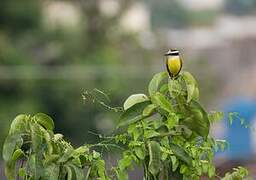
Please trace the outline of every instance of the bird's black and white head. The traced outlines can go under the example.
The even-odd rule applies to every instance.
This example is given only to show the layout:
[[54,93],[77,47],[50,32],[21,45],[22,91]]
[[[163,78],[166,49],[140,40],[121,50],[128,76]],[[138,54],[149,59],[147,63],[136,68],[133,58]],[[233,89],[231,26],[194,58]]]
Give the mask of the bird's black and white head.
[[165,52],[165,56],[179,56],[179,51],[175,49],[173,49],[169,50],[166,54]]

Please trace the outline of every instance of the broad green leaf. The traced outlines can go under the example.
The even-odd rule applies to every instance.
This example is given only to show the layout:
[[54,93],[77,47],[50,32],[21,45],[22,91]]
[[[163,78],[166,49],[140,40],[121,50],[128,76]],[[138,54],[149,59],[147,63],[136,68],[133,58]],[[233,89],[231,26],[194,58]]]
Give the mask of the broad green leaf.
[[41,130],[40,131],[40,126],[38,124],[34,123],[32,124],[30,124],[31,132],[31,136],[32,146],[33,152],[37,152],[36,153],[40,151],[42,146],[43,140],[43,134]]
[[49,130],[53,130],[54,128],[54,123],[53,119],[49,116],[43,113],[39,113],[34,116],[34,117],[37,122],[45,128]]
[[142,116],[148,116],[152,115],[155,111],[155,109],[158,107],[154,104],[149,104],[149,105],[145,107],[142,114],[144,115]]
[[161,165],[161,156],[160,152],[161,152],[159,143],[155,141],[151,141],[148,143],[149,157],[149,162],[148,169],[150,173],[154,176],[155,176],[159,173]]
[[47,146],[48,153],[51,154],[53,153],[53,149],[52,140],[50,133],[45,129],[41,127],[40,128],[40,129],[42,132],[43,137],[46,142]]
[[180,85],[178,80],[173,79],[169,79],[168,84],[168,89],[171,97],[174,98],[178,96],[182,93],[182,89],[181,85]]
[[66,148],[63,153],[63,154],[58,161],[58,163],[63,163],[67,161],[72,157],[74,150],[73,148]]
[[12,157],[14,152],[16,148],[20,148],[23,142],[22,138],[20,134],[11,134],[10,136],[9,134],[5,140],[3,147],[3,158],[5,162],[8,162],[12,160]]
[[173,127],[179,123],[179,117],[174,113],[173,113],[169,114],[169,116],[167,118],[167,123],[166,124],[169,130],[173,128]]
[[28,170],[28,172],[30,172],[33,176],[34,179],[38,179],[43,176],[44,176],[45,170],[45,168],[43,168],[42,153],[42,151],[38,151],[34,153],[29,155],[27,162],[27,166],[26,166]]
[[157,91],[158,92],[159,87],[162,81],[168,77],[168,73],[165,71],[163,72],[161,72],[155,75],[154,76],[150,82],[149,85],[148,89],[149,93],[150,96],[154,95]]
[[143,101],[147,101],[150,99],[144,94],[135,94],[130,96],[129,96],[124,103],[124,110],[127,110],[128,109],[134,105],[138,103],[145,102]]
[[159,133],[154,130],[145,130],[144,137],[147,139],[155,137],[160,135],[160,133]]
[[166,94],[168,91],[168,84],[163,84],[160,88],[159,92],[163,94]]
[[139,159],[144,160],[145,158],[145,151],[143,147],[134,147],[134,150],[136,155]]
[[57,180],[59,177],[60,172],[60,168],[59,165],[55,164],[52,164],[48,166],[43,169],[44,171],[42,179],[45,180]]
[[105,161],[103,160],[97,160],[95,164],[97,168],[98,175],[100,179],[105,180],[106,179],[105,166]]
[[176,156],[171,156],[172,168],[172,170],[173,172],[177,170],[175,169],[177,169],[179,165],[179,161],[177,160]]
[[65,170],[66,168],[67,176],[67,180],[72,180],[72,178],[73,176],[71,167],[67,165],[64,165]]
[[143,134],[143,130],[140,128],[136,127],[136,124],[133,124],[129,125],[129,126],[127,130],[127,132],[131,135],[132,135],[134,140],[137,141],[138,138]]
[[20,149],[16,149],[13,154],[12,157],[12,161],[15,161],[21,157],[25,155],[25,153]]
[[173,108],[170,102],[169,102],[164,95],[158,92],[154,94],[151,98],[152,102],[156,105],[160,107],[162,109],[170,113],[174,112],[173,111]]
[[176,156],[176,157],[184,162],[189,166],[192,166],[192,159],[186,151],[181,147],[173,143],[170,143],[170,148]]
[[25,168],[19,168],[18,173],[18,174],[20,177],[24,177],[26,175],[26,171]]
[[84,174],[83,169],[76,166],[70,163],[69,162],[69,166],[74,170],[75,176],[76,178],[74,179],[79,180],[84,180],[85,176],[84,178]]
[[203,137],[207,137],[209,133],[209,127],[210,125],[207,113],[205,111],[199,103],[193,100],[192,100],[187,110],[189,111],[188,117],[181,121],[181,124],[183,124],[189,128],[191,130],[199,135]]
[[188,72],[183,72],[181,75],[185,82],[187,91],[187,100],[188,104],[192,99],[198,99],[199,97],[199,90],[197,86],[197,83],[194,77]]
[[19,133],[27,131],[26,130],[26,121],[27,115],[23,114],[21,114],[17,116],[16,117],[12,122],[9,130],[9,134]]
[[188,169],[188,167],[182,164],[180,168],[180,172],[181,174],[185,174]]
[[89,150],[88,146],[84,145],[85,146],[81,146],[74,150],[72,154],[72,157],[79,157],[80,155],[89,154]]
[[146,106],[150,104],[150,101],[143,101],[145,102],[138,103],[133,106],[125,111],[121,116],[119,120],[118,126],[116,127],[120,127],[128,125],[136,122],[141,120],[145,118],[142,114],[143,111]]
[[51,155],[47,155],[45,158],[45,160],[44,164],[48,165],[52,163],[57,163],[55,162],[59,159],[60,155],[58,154],[49,154]]
[[124,159],[119,160],[118,165],[119,169],[122,171],[126,170],[127,168],[131,166],[132,162],[132,157],[127,155],[126,155],[122,158]]

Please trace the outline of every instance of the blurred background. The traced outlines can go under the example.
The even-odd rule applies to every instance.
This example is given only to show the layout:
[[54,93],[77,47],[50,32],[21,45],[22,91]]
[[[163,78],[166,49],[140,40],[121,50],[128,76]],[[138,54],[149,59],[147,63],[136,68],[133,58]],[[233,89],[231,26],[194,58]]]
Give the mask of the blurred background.
[[[21,113],[35,114],[37,112],[45,112],[55,119],[56,127],[56,132],[63,133],[74,145],[95,142],[96,135],[87,132],[107,133],[112,130],[117,119],[117,115],[98,106],[83,101],[82,96],[83,91],[95,88],[101,89],[109,95],[113,106],[122,106],[123,101],[132,93],[146,93],[147,84],[154,74],[164,69],[163,54],[170,48],[176,48],[181,51],[184,62],[184,69],[189,71],[195,75],[199,82],[201,91],[201,102],[210,110],[238,111],[252,126],[256,126],[256,0],[216,0],[212,1],[198,0],[136,0],[74,0],[70,1],[44,0],[1,0],[0,7],[0,141],[1,148],[11,122],[15,116]],[[218,138],[225,138],[231,143],[228,151],[217,158],[216,163],[220,166],[228,168],[239,165],[245,165],[249,167],[251,172],[255,171],[253,155],[256,150],[256,134],[240,126],[238,122],[234,122],[233,126],[229,126],[225,123],[214,125],[213,134]],[[0,179],[4,178],[0,167]]]

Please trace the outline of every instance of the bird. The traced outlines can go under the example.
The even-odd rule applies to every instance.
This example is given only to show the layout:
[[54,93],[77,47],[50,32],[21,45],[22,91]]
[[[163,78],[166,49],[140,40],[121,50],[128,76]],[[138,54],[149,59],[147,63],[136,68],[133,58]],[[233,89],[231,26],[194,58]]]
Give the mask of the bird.
[[165,52],[166,63],[166,67],[170,77],[172,78],[170,79],[172,79],[176,78],[179,74],[182,68],[182,59],[181,59],[179,51],[174,49],[169,50],[166,54]]

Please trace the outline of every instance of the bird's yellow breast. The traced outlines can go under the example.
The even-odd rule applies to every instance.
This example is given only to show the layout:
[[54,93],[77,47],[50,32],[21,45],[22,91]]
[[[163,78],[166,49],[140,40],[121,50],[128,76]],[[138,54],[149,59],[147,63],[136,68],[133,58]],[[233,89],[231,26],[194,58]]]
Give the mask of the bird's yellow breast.
[[170,57],[167,59],[167,63],[169,71],[174,75],[172,76],[176,76],[180,71],[182,64],[181,65],[181,60],[179,56],[172,56],[174,57]]

